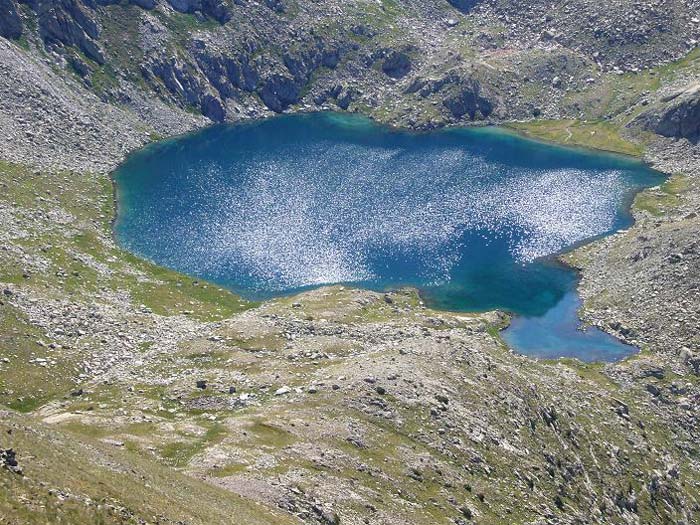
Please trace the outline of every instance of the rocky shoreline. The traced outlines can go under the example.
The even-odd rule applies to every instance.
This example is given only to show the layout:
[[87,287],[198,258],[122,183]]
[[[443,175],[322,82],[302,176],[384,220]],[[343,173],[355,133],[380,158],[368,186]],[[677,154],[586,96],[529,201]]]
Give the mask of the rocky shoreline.
[[[579,1],[574,7],[548,13],[549,5],[533,3],[534,18],[509,4],[454,2],[461,11],[432,3],[406,2],[405,12],[384,1],[370,21],[338,4],[299,2],[296,15],[288,2],[233,3],[229,22],[217,2],[89,6],[72,0],[45,10],[0,0],[23,24],[10,26],[0,19],[0,71],[0,404],[9,408],[0,419],[0,447],[22,470],[0,469],[0,512],[13,523],[45,522],[58,515],[77,523],[227,523],[235,513],[248,523],[388,524],[483,523],[694,523],[700,515],[697,433],[700,404],[700,217],[700,150],[693,134],[694,85],[700,72],[695,51],[675,62],[694,46],[693,1],[663,15],[655,5],[638,8]],[[152,141],[209,125],[220,104],[227,121],[322,109],[358,111],[384,123],[410,128],[545,118],[571,118],[586,124],[533,128],[541,138],[596,148],[625,136],[644,145],[646,161],[672,177],[662,187],[641,192],[634,204],[635,226],[566,254],[565,261],[581,271],[582,319],[642,348],[641,355],[607,365],[538,361],[514,355],[497,338],[503,314],[468,315],[427,310],[409,290],[382,294],[333,286],[256,305],[209,285],[157,267],[119,249],[111,236],[115,205],[110,173],[128,153]],[[256,43],[272,36],[277,44],[304,41],[303,49],[281,55]],[[571,20],[585,16],[613,45],[606,47]],[[352,38],[320,23],[335,17],[351,27]],[[322,47],[306,47],[311,27],[318,32]],[[622,33],[615,30],[617,19],[638,21]],[[55,33],[57,19],[80,30]],[[330,49],[346,50],[335,66]],[[146,75],[134,75],[133,64],[144,64]],[[139,43],[122,48],[116,35]]]
[[[133,292],[146,285],[164,286],[144,268],[124,267],[111,237],[111,213],[94,222],[64,213],[70,184],[36,202],[47,211],[26,222],[36,204],[1,208],[15,218],[5,225],[12,268],[20,254],[25,283],[5,284],[4,304],[25,316],[42,341],[25,365],[19,355],[11,355],[1,372],[14,374],[27,367],[53,375],[69,361],[77,365],[65,385],[39,396],[36,413],[24,423],[100,435],[102,446],[122,448],[126,443],[231,492],[318,523],[361,523],[368,517],[378,523],[435,523],[436,513],[421,514],[434,505],[420,498],[435,483],[448,488],[435,509],[438,516],[497,523],[524,509],[500,492],[535,483],[535,498],[543,506],[525,511],[530,517],[551,515],[551,523],[574,522],[594,507],[601,522],[605,516],[650,522],[646,509],[658,509],[652,501],[669,501],[675,517],[692,516],[696,506],[681,486],[695,487],[689,458],[698,399],[692,317],[683,319],[690,329],[670,334],[654,317],[682,311],[675,290],[694,276],[668,284],[663,296],[665,311],[658,313],[658,304],[630,309],[628,280],[633,279],[644,295],[644,274],[626,275],[627,264],[610,265],[606,259],[647,253],[652,233],[686,217],[695,204],[686,190],[661,219],[639,210],[634,228],[577,250],[571,263],[583,270],[581,292],[586,301],[584,319],[645,348],[642,355],[601,368],[545,363],[513,355],[491,334],[505,319],[427,311],[409,293],[383,294],[339,289],[320,289],[297,297],[273,301],[238,315],[213,314],[219,320],[202,322],[191,317],[201,307],[187,304],[187,290],[177,310],[168,312]],[[83,255],[71,249],[80,277],[94,271],[103,291],[91,293],[88,279],[66,298],[63,291],[72,277],[68,267],[55,272],[50,250],[25,239],[43,239],[45,232],[75,230],[96,229],[101,249]],[[638,428],[634,455],[617,464],[618,476],[638,468],[645,472],[641,488],[621,492],[620,482],[604,479],[589,460],[569,458],[567,450],[584,438],[606,458],[619,455],[632,427]],[[506,402],[514,417],[545,428],[523,435],[512,419],[497,421],[491,404]],[[517,449],[533,450],[547,442],[545,455],[527,455],[528,468],[513,479],[503,468],[518,457]],[[346,470],[379,474],[380,486],[367,493],[364,484],[327,473]],[[409,483],[397,496],[413,500],[416,510],[404,513],[377,493]],[[582,466],[604,496],[587,495],[576,486],[586,478],[565,473]],[[185,461],[170,458],[169,445],[189,442],[198,452]],[[389,442],[408,432],[408,443],[393,451],[372,440],[379,428]],[[137,276],[137,288],[103,286],[123,273]],[[261,458],[241,444],[240,439],[287,444],[264,446]],[[555,490],[537,473],[565,461],[549,474],[566,485]],[[370,509],[360,512],[341,503],[349,491]],[[289,469],[280,482],[268,477],[269,462]],[[372,462],[374,450],[396,464],[396,471]],[[464,475],[442,459],[445,454],[461,464],[474,464]],[[662,244],[651,257],[665,261],[675,253]],[[424,454],[407,459],[404,446],[429,447]],[[657,158],[672,158],[679,167],[678,149],[660,149]],[[617,291],[614,305],[596,295],[612,286]],[[424,399],[430,417],[411,427]],[[483,441],[497,443],[500,458],[489,455]],[[241,471],[226,462],[243,456],[248,467]],[[316,465],[310,472],[295,465],[299,456]],[[134,425],[146,425],[152,437],[132,433]],[[538,386],[536,401],[528,400],[526,384]],[[648,434],[649,426],[668,428],[671,434]],[[330,412],[319,418],[317,397]],[[603,442],[594,437],[601,427],[609,433]],[[205,439],[214,430],[230,437]],[[188,291],[209,286],[188,282]],[[189,434],[183,429],[197,427],[202,434]],[[57,175],[42,175],[50,185]],[[110,203],[111,189],[100,197]],[[589,420],[581,427],[582,409]],[[17,447],[25,471],[25,454]],[[456,489],[470,484],[472,493]],[[514,387],[503,399],[504,386]],[[647,285],[657,287],[654,274]],[[323,447],[313,445],[323,435]]]

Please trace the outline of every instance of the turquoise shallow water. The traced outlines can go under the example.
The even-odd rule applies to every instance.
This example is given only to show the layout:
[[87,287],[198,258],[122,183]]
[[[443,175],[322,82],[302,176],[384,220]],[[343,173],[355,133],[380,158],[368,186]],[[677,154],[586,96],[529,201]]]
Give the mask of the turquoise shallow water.
[[455,129],[426,133],[399,133],[362,118],[331,113],[281,117],[243,125],[214,127],[191,135],[154,144],[131,156],[115,174],[119,211],[114,231],[121,245],[160,264],[224,285],[249,298],[263,299],[330,283],[346,283],[376,289],[415,286],[434,307],[466,311],[502,308],[518,315],[504,337],[517,351],[543,357],[573,356],[586,360],[614,360],[635,351],[596,330],[577,330],[576,273],[557,263],[553,255],[583,241],[630,225],[629,204],[636,190],[660,183],[661,175],[627,158],[541,144],[495,129]]

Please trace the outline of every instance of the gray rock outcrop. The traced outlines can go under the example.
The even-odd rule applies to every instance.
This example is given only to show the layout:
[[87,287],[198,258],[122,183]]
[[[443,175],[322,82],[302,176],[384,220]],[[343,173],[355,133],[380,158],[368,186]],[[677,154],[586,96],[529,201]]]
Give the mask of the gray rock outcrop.
[[33,0],[30,4],[37,15],[40,35],[48,47],[52,47],[60,45],[77,47],[89,58],[100,64],[105,64],[105,58],[103,53],[96,41],[99,36],[99,26],[92,16],[91,9],[76,0]]
[[653,109],[641,115],[634,121],[645,129],[667,137],[685,138],[696,140],[700,138],[700,83],[680,92],[675,93],[662,99],[663,107]]
[[443,103],[455,118],[461,118],[467,115],[470,120],[482,120],[490,116],[494,108],[492,103],[489,99],[482,95],[480,84],[473,80],[461,85],[456,94],[445,99]]

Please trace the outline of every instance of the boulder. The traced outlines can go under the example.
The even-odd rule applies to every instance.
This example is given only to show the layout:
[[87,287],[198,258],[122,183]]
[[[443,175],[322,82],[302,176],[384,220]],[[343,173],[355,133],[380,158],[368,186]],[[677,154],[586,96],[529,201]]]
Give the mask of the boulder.
[[20,467],[16,458],[16,453],[11,447],[10,449],[0,450],[0,465],[11,472],[19,475],[23,475],[22,467]]
[[220,100],[216,96],[211,93],[206,93],[202,98],[201,107],[201,111],[203,115],[215,122],[223,122],[226,116],[226,112]]
[[453,117],[460,119],[465,116],[468,116],[470,120],[481,120],[487,118],[493,111],[493,106],[491,102],[481,95],[481,90],[480,86],[477,82],[473,81],[472,82],[462,86],[458,93],[445,99],[442,104],[451,112]]
[[388,76],[392,78],[402,78],[410,72],[412,67],[411,61],[408,55],[402,52],[391,51],[382,64],[382,71]]
[[683,91],[677,92],[663,99],[660,106],[643,113],[632,122],[645,129],[666,137],[685,138],[696,140],[700,139],[700,83]]

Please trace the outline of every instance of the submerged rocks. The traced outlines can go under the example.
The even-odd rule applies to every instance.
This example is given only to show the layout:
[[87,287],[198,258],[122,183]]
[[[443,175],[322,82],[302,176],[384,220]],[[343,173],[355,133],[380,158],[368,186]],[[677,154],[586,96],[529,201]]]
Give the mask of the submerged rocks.
[[469,11],[478,4],[481,0],[447,0],[452,6],[461,11],[465,12]]

